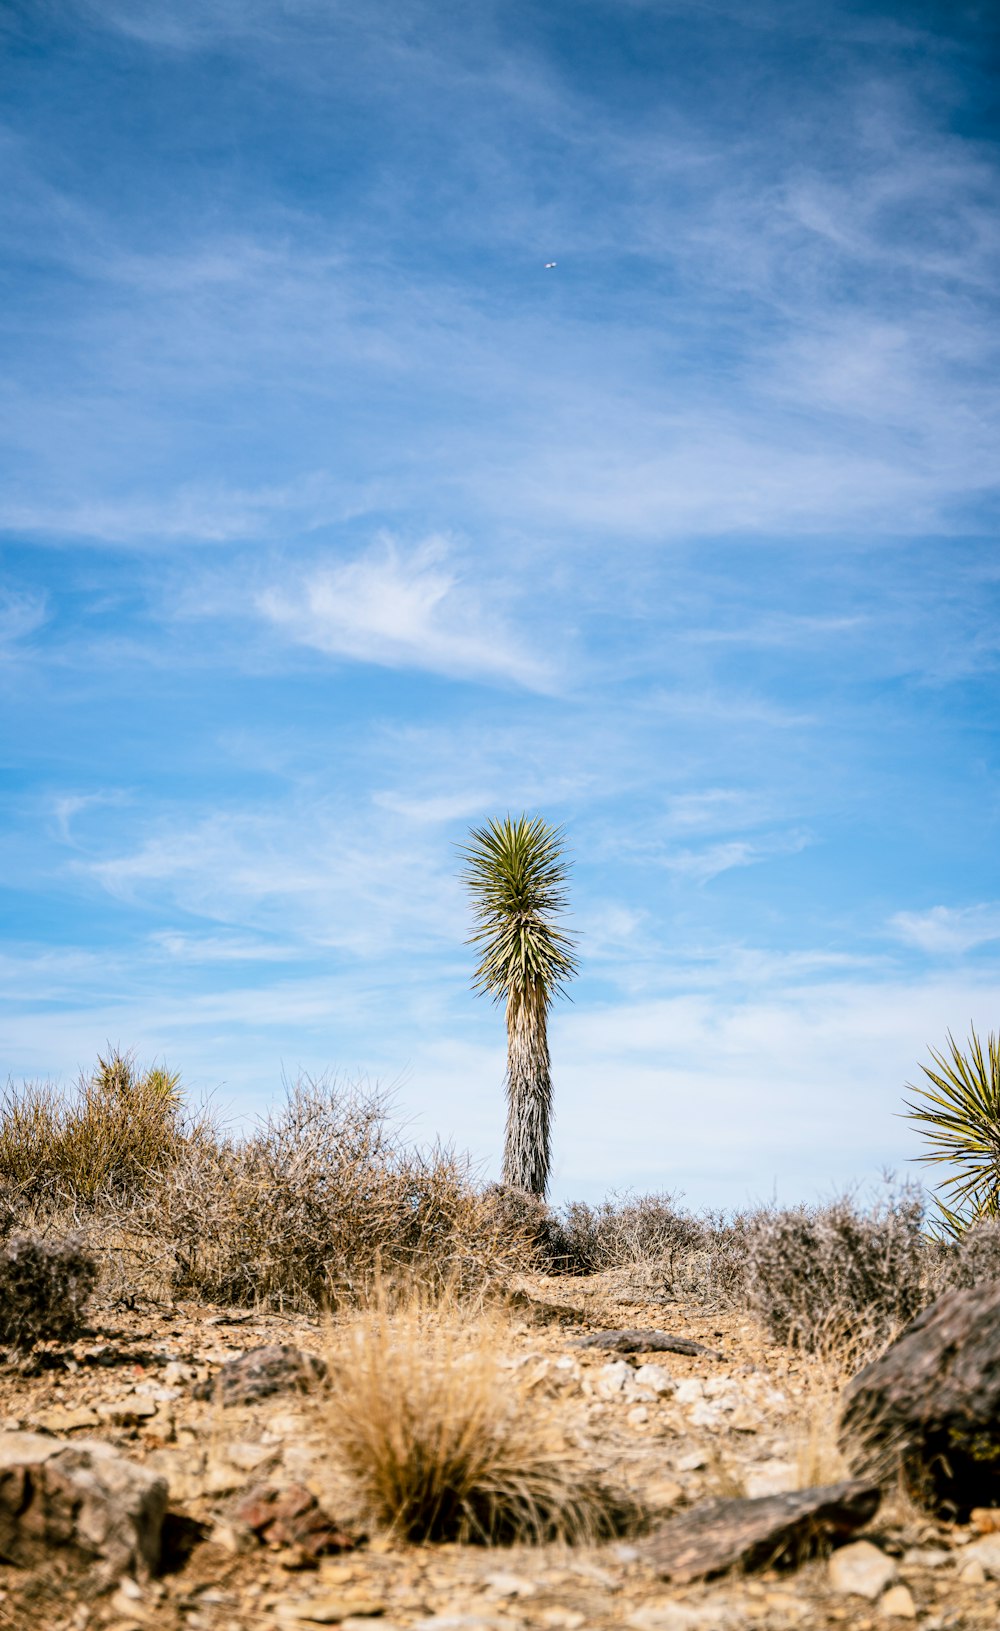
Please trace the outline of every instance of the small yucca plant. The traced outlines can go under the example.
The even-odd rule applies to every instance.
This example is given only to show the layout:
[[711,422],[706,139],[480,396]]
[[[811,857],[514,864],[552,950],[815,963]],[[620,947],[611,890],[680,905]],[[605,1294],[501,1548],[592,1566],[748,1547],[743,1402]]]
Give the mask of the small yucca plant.
[[515,1189],[544,1197],[549,1178],[552,1093],[546,1017],[553,998],[577,970],[572,939],[557,927],[555,920],[565,908],[568,868],[561,829],[550,826],[542,818],[508,817],[471,830],[469,843],[461,852],[466,863],[462,878],[471,895],[477,926],[470,942],[480,954],[473,987],[505,1003],[508,1044],[507,1092],[508,1110],[503,1169],[504,1182]]
[[908,1116],[930,1141],[930,1148],[916,1159],[949,1167],[952,1174],[937,1186],[936,1199],[944,1232],[958,1239],[972,1223],[1000,1216],[1000,1037],[988,1034],[985,1052],[973,1026],[967,1054],[963,1054],[948,1032],[949,1057],[930,1048],[934,1068],[920,1066],[929,1084],[907,1084],[909,1091],[918,1095],[916,1102],[907,1099]]

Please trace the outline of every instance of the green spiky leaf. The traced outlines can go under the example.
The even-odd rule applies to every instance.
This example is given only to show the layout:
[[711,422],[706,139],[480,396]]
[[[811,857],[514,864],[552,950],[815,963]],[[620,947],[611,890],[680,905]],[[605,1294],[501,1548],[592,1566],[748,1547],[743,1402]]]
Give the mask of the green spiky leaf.
[[931,1143],[929,1149],[916,1159],[949,1168],[949,1175],[938,1187],[937,1202],[944,1231],[955,1238],[980,1219],[1000,1216],[1000,1037],[989,1034],[985,1052],[973,1027],[967,1054],[963,1054],[948,1032],[949,1057],[930,1048],[934,1068],[920,1066],[927,1082],[907,1087],[918,1099],[906,1101],[908,1116]]
[[566,909],[568,870],[562,829],[550,826],[540,818],[506,816],[502,821],[492,820],[470,832],[470,842],[460,850],[466,865],[461,876],[471,896],[477,927],[469,942],[477,949],[480,959],[474,975],[474,987],[501,1001],[513,994],[546,1004],[577,971],[573,940],[552,921]]

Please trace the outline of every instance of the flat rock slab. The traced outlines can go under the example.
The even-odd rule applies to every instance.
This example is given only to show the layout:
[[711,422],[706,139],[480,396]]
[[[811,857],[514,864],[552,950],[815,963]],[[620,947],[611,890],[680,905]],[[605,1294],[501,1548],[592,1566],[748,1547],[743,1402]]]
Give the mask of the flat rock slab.
[[638,1546],[638,1551],[662,1578],[683,1584],[717,1575],[740,1565],[744,1570],[766,1567],[783,1558],[799,1562],[823,1545],[850,1534],[873,1519],[881,1500],[878,1487],[862,1480],[749,1499],[718,1498],[706,1501],[662,1526]]
[[220,1399],[224,1406],[250,1404],[284,1391],[306,1392],[325,1375],[326,1365],[317,1357],[289,1344],[273,1344],[252,1349],[224,1364],[216,1377],[201,1383],[194,1390],[194,1397],[202,1399]]
[[846,1388],[839,1440],[851,1467],[858,1475],[890,1483],[901,1467],[910,1493],[925,1506],[964,1516],[972,1509],[1000,1503],[1000,1282],[986,1282],[972,1288],[947,1293],[915,1319],[881,1357],[861,1371]]
[[161,1475],[119,1454],[112,1446],[96,1441],[68,1443],[42,1434],[15,1432],[0,1434],[0,1559],[20,1567],[34,1568],[45,1563],[55,1549],[69,1550],[81,1564],[92,1565],[108,1582],[126,1573],[146,1578],[160,1566],[162,1526],[168,1499],[168,1483]]
[[622,1353],[657,1352],[669,1352],[690,1356],[702,1355],[722,1361],[723,1355],[695,1341],[658,1330],[651,1331],[630,1329],[621,1329],[590,1334],[575,1341],[572,1346],[583,1348],[595,1348]]

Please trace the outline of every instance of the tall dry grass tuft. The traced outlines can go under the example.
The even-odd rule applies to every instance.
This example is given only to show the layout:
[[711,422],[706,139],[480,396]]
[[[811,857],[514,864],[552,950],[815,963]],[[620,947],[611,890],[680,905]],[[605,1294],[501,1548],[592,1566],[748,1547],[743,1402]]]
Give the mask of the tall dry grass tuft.
[[132,1054],[110,1049],[107,1059],[100,1058],[94,1074],[82,1078],[74,1092],[67,1095],[46,1084],[8,1085],[0,1100],[0,1182],[13,1187],[23,1205],[92,1207],[107,1200],[128,1201],[149,1187],[151,1180],[181,1155],[189,1130],[183,1125],[179,1078],[159,1068],[140,1070]]
[[373,1520],[398,1539],[490,1544],[599,1541],[636,1525],[640,1513],[630,1497],[606,1486],[551,1404],[533,1396],[523,1374],[504,1363],[505,1328],[498,1313],[470,1314],[451,1299],[435,1302],[417,1295],[395,1311],[384,1297],[342,1329],[330,1355],[330,1424],[333,1446],[354,1480]]

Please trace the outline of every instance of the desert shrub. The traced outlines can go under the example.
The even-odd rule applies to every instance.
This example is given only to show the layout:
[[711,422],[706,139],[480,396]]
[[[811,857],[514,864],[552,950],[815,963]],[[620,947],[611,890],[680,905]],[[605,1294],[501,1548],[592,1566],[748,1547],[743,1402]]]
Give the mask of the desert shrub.
[[949,1286],[970,1287],[985,1281],[1000,1280],[1000,1220],[987,1218],[967,1228],[955,1244],[941,1249],[942,1267],[940,1278]]
[[172,1244],[174,1288],[228,1304],[313,1308],[366,1296],[376,1281],[414,1277],[475,1294],[531,1265],[532,1251],[522,1236],[507,1229],[488,1198],[474,1188],[465,1164],[445,1149],[424,1153],[404,1147],[391,1125],[388,1100],[379,1091],[305,1080],[287,1088],[284,1105],[243,1138],[191,1140],[182,1159],[165,1171],[147,1203],[148,1229]]
[[500,1235],[521,1240],[533,1260],[532,1266],[546,1273],[575,1272],[573,1243],[568,1235],[561,1217],[539,1196],[502,1184],[490,1184],[482,1194],[487,1214],[493,1218]]
[[463,1312],[418,1301],[391,1313],[383,1306],[367,1311],[345,1330],[329,1361],[332,1446],[353,1477],[374,1521],[410,1541],[458,1541],[491,1544],[595,1541],[616,1535],[638,1520],[638,1510],[629,1497],[605,1485],[548,1403],[532,1395],[526,1375],[503,1364],[503,1328],[495,1317],[470,1320]]
[[568,1272],[588,1274],[608,1269],[652,1265],[661,1266],[668,1277],[680,1257],[706,1244],[706,1229],[698,1218],[680,1209],[672,1195],[663,1193],[632,1197],[614,1196],[594,1207],[583,1202],[569,1203],[558,1216]]
[[775,1210],[758,1214],[748,1233],[746,1293],[749,1304],[774,1339],[811,1349],[834,1344],[840,1339],[877,1345],[887,1340],[925,1305],[933,1294],[927,1239],[923,1232],[924,1202],[918,1191],[904,1187],[865,1211],[847,1194],[822,1207]]
[[0,1252],[0,1344],[22,1350],[41,1340],[71,1340],[81,1327],[85,1305],[96,1283],[97,1265],[78,1240],[71,1237],[55,1242],[32,1236],[13,1236]]
[[77,1203],[91,1207],[103,1196],[130,1197],[145,1189],[154,1175],[177,1158],[185,1139],[178,1078],[160,1069],[139,1070],[132,1055],[113,1050],[68,1096],[45,1084],[8,1085],[0,1103],[0,1182],[17,1187],[23,1205]]

